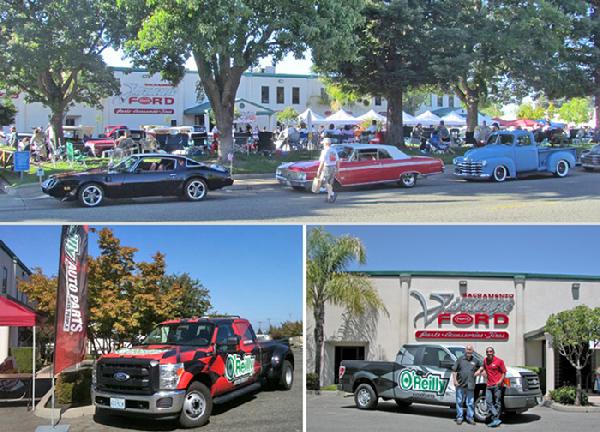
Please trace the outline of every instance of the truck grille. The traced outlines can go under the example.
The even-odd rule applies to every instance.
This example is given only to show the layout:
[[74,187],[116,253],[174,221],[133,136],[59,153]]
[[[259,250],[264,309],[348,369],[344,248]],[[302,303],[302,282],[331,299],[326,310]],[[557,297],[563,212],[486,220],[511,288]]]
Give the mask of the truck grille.
[[600,154],[590,154],[583,156],[581,159],[582,163],[588,165],[593,165],[600,166]]
[[455,170],[457,174],[470,175],[479,176],[482,172],[482,162],[464,161],[455,166]]
[[540,388],[540,381],[538,376],[536,375],[523,375],[522,373],[523,379],[524,390],[539,390]]
[[152,366],[150,360],[132,359],[122,358],[124,359],[110,359],[100,360],[97,365],[97,387],[99,390],[124,394],[141,395],[151,395],[158,389],[159,379],[159,369],[158,365]]
[[290,170],[286,168],[282,168],[277,170],[276,175],[285,178],[289,180],[304,180],[304,173],[297,171]]

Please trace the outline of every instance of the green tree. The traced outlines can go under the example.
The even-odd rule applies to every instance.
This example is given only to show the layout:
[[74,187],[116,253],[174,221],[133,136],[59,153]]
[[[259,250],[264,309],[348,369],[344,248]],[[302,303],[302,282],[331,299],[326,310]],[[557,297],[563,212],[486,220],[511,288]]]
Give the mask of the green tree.
[[351,314],[362,315],[368,311],[382,311],[388,314],[385,306],[367,277],[346,272],[347,267],[351,262],[356,261],[361,264],[366,263],[366,251],[360,239],[349,236],[334,237],[321,228],[313,228],[308,235],[306,273],[307,283],[307,307],[312,311],[315,324],[314,334],[315,348],[314,356],[315,362],[315,367],[314,371],[320,379],[321,367],[321,354],[324,342],[325,306],[331,304],[343,307]]
[[525,103],[520,105],[517,111],[517,118],[522,119],[538,120],[546,118],[546,110],[542,107],[538,105],[534,105],[529,103]]
[[13,123],[17,112],[16,108],[10,99],[6,98],[0,98],[0,125],[9,125]]
[[119,0],[123,13],[134,24],[132,33],[133,39],[126,46],[136,63],[148,67],[151,72],[161,72],[163,77],[176,83],[183,77],[185,60],[192,57],[197,67],[200,80],[214,112],[217,126],[221,133],[220,159],[224,160],[233,149],[232,130],[234,115],[234,102],[243,72],[257,63],[259,59],[270,56],[277,61],[290,52],[300,57],[311,44],[320,41],[342,52],[351,51],[351,23],[356,15],[355,8],[358,0],[280,0],[276,1],[244,0]]
[[341,86],[334,84],[336,83],[325,81],[325,90],[327,97],[327,103],[332,110],[338,111],[344,107],[351,107],[362,102],[368,104],[368,100],[364,96],[353,90],[345,89]]
[[562,104],[558,111],[560,118],[565,121],[577,124],[587,123],[590,119],[591,108],[589,98],[579,97],[581,98],[572,98]]
[[403,131],[403,99],[407,89],[437,82],[429,65],[432,48],[440,43],[433,38],[436,23],[432,19],[436,2],[425,2],[414,0],[368,0],[360,10],[364,20],[356,22],[353,56],[324,47],[313,47],[316,69],[326,75],[328,79],[340,86],[346,93],[362,95],[382,95],[388,102],[388,127],[386,140],[389,144],[400,145],[404,144]]
[[575,405],[581,405],[582,383],[582,370],[587,364],[593,351],[588,349],[589,341],[600,340],[600,308],[591,309],[587,306],[583,305],[573,309],[553,314],[549,317],[546,323],[545,329],[552,337],[553,341],[553,345],[563,357],[565,357],[576,370],[576,396]]
[[278,121],[287,125],[291,123],[296,122],[298,118],[298,112],[292,107],[286,107],[286,108],[279,112],[278,112],[276,116]]
[[162,298],[170,293],[176,293],[176,306],[169,316],[178,317],[200,317],[205,315],[210,311],[211,307],[210,293],[208,289],[204,287],[200,281],[193,278],[187,273],[176,275],[167,275],[162,278],[160,290]]
[[114,2],[107,0],[44,0],[30,1],[0,0],[0,83],[9,90],[25,93],[27,102],[39,102],[51,110],[51,122],[59,140],[63,137],[62,127],[65,114],[74,103],[83,103],[101,108],[101,99],[119,93],[119,84],[102,59],[102,52],[114,41],[120,38],[119,29],[123,27],[122,16],[116,10]]
[[282,323],[279,327],[271,327],[269,334],[270,334],[273,339],[280,339],[298,336],[302,336],[303,332],[303,326],[302,321],[287,321]]

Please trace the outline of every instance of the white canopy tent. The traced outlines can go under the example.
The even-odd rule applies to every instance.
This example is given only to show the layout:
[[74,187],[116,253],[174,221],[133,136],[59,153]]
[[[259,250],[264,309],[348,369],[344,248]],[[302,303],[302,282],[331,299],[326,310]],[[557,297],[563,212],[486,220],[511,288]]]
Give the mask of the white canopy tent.
[[371,110],[364,114],[356,118],[362,122],[362,121],[375,120],[380,122],[384,122],[388,119],[386,117],[378,113],[372,109]]
[[410,114],[403,111],[403,125],[406,126],[416,126],[420,121],[416,119],[416,117]]
[[359,122],[362,121],[356,118],[342,109],[339,110],[339,111],[331,115],[323,120],[318,122],[313,119],[313,122],[318,123],[333,124],[337,126],[350,125],[361,123]]
[[466,124],[466,118],[461,115],[455,111],[454,111],[441,118],[444,122],[446,126],[465,126]]
[[307,122],[310,116],[310,118],[313,122],[317,122],[325,120],[326,119],[322,116],[316,113],[310,108],[307,108],[303,113],[299,114],[298,119],[302,121]]
[[417,116],[416,115],[416,120],[424,126],[426,127],[432,125],[437,125],[441,119],[440,117],[434,114],[430,111],[428,110],[421,114]]

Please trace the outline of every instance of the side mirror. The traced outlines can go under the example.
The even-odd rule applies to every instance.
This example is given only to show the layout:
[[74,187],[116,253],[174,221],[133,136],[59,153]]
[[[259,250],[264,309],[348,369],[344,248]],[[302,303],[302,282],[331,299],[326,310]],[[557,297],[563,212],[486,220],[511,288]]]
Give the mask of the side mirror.
[[440,360],[439,365],[440,368],[448,369],[452,369],[453,365],[454,367],[455,362],[451,360]]

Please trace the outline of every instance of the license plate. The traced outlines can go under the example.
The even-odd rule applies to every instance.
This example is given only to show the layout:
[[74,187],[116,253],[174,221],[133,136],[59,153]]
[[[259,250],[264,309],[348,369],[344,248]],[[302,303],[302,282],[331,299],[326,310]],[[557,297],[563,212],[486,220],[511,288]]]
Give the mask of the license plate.
[[119,398],[110,398],[110,407],[114,409],[125,409],[125,399]]

